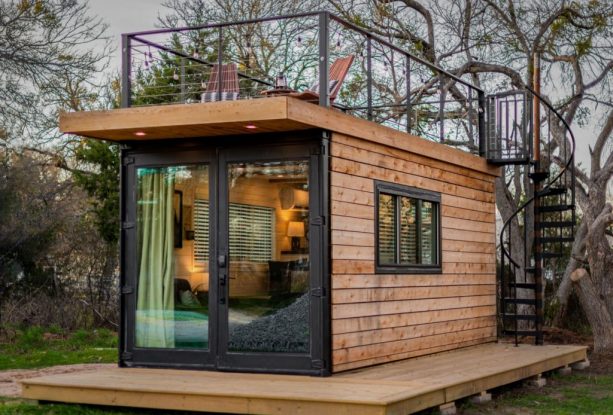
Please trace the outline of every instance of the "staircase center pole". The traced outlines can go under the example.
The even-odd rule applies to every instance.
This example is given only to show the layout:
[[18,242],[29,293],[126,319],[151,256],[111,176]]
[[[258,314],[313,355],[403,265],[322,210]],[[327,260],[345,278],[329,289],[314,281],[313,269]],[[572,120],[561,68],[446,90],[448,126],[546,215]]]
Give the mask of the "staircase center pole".
[[[534,267],[535,299],[535,342],[538,346],[543,344],[543,323],[544,319],[543,284],[542,255],[541,256],[542,246],[540,240],[542,231],[539,226],[540,220],[540,214],[539,209],[540,201],[540,197],[535,197],[533,205],[534,211],[534,236],[533,240],[534,258],[535,262]],[[538,94],[533,97],[533,126],[534,130],[533,139],[533,151],[534,171],[538,173],[542,172],[540,152],[541,147],[540,108],[541,77],[540,58],[540,53],[537,51],[534,56],[533,84],[535,92]],[[533,186],[535,196],[542,188],[541,180],[535,180]]]

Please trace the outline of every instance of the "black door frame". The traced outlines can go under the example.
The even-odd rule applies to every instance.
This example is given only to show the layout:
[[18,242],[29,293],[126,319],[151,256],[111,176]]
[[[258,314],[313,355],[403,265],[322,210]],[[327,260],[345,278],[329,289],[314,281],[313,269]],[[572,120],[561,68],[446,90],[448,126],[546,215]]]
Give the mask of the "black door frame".
[[[122,146],[121,191],[121,210],[122,228],[120,241],[121,289],[120,366],[139,366],[202,369],[230,371],[329,375],[331,360],[330,311],[329,216],[329,146],[327,133],[318,130],[298,133],[262,134],[238,137],[206,138],[197,140],[150,141]],[[209,307],[209,350],[135,348],[134,343],[137,271],[136,250],[136,190],[135,175],[137,167],[145,167],[209,163],[211,209],[210,213],[211,235],[209,247],[209,304],[219,304],[218,291],[218,265],[216,260],[219,252],[218,240],[221,232],[218,223],[220,191],[227,191],[227,180],[218,175],[220,171],[225,171],[227,161],[255,161],[309,159],[309,211],[311,308],[310,312],[311,328],[310,354],[260,353],[223,353],[219,346],[228,338],[221,325],[217,307]]]
[[[319,172],[317,156],[313,154],[317,148],[317,143],[282,145],[263,148],[259,152],[248,146],[220,148],[218,162],[219,208],[218,247],[217,256],[227,256],[226,266],[231,259],[228,255],[229,234],[228,213],[229,188],[227,174],[228,165],[232,163],[278,161],[294,161],[305,160],[309,162],[309,230],[310,240],[309,255],[310,293],[314,295],[323,284],[321,270],[318,265],[320,261],[316,253],[320,250],[321,226],[311,218],[321,217],[319,200],[320,196],[319,187]],[[322,338],[317,331],[322,315],[322,305],[317,296],[311,295],[309,315],[310,321],[310,354],[235,352],[228,352],[228,301],[219,305],[219,329],[218,370],[255,371],[303,373],[313,374],[313,359],[322,352],[317,350]],[[229,283],[222,287],[226,292],[224,297],[228,298]],[[225,268],[219,272],[229,273]]]
[[[196,150],[184,150],[165,152],[136,152],[124,157],[122,188],[123,197],[122,202],[125,219],[122,223],[122,315],[122,328],[124,351],[121,357],[120,364],[133,366],[152,365],[159,367],[214,368],[217,352],[217,342],[213,341],[211,335],[217,331],[217,309],[209,309],[209,349],[168,349],[135,347],[135,338],[136,297],[138,276],[137,252],[136,173],[138,168],[149,167],[165,167],[179,165],[201,165],[205,164],[209,166],[209,184],[210,206],[217,206],[217,197],[214,184],[217,179],[216,159],[214,150],[201,148]],[[217,290],[209,290],[209,304],[213,301],[217,302]],[[216,275],[215,264],[209,262],[209,275]],[[211,208],[209,222],[216,223],[215,210]],[[215,248],[215,241],[210,242],[209,257]]]

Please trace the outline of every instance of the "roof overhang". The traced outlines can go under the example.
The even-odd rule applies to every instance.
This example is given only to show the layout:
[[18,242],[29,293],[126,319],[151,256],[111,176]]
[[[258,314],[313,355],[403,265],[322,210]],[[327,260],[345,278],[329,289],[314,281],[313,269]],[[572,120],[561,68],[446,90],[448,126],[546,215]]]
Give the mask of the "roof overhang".
[[319,128],[383,144],[492,175],[499,176],[499,168],[488,164],[486,160],[468,153],[369,121],[350,116],[336,109],[326,108],[293,98],[283,96],[258,99],[189,104],[150,106],[98,111],[62,113],[60,117],[60,130],[65,133],[122,143],[145,140],[199,138],[235,135],[253,135],[255,139],[259,133],[291,131]]

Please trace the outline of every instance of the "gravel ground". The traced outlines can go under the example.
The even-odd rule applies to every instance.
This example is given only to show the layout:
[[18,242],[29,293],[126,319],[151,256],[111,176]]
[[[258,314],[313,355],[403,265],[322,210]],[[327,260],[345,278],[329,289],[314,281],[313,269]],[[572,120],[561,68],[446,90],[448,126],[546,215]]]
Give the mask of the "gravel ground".
[[235,325],[231,326],[229,350],[240,351],[283,352],[305,353],[309,351],[309,297],[308,293],[298,298],[295,302],[271,315],[256,319],[247,324]]
[[37,369],[21,369],[5,371],[0,371],[0,396],[11,397],[19,397],[21,394],[21,386],[19,382],[24,379],[42,376],[68,373],[94,371],[109,368],[116,367],[116,364],[78,364],[72,365],[55,366],[47,368]]

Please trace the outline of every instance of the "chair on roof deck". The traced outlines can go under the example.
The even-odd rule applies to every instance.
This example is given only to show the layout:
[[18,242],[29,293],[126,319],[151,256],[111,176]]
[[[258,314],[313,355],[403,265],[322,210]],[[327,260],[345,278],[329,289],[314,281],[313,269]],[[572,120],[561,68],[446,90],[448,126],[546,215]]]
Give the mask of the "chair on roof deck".
[[[346,57],[336,59],[330,67],[329,77],[330,102],[333,103],[342,86],[342,84],[354,60],[354,55],[350,55]],[[290,93],[289,96],[308,101],[319,101],[319,82],[315,82],[313,85],[303,92]]]
[[221,64],[221,94],[219,94],[218,84],[220,77],[219,65],[217,64],[212,65],[211,73],[205,89],[201,95],[201,102],[210,102],[230,100],[237,100],[239,96],[239,83],[237,66],[233,63]]

